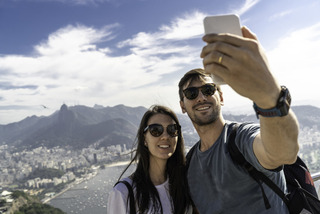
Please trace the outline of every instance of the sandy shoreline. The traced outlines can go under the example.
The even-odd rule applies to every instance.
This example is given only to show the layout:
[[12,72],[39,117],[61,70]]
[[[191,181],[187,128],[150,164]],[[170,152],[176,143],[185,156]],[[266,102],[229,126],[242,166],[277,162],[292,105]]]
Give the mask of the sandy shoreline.
[[120,161],[122,162],[118,162],[107,164],[106,163],[105,167],[109,167],[120,166],[127,165],[131,162],[129,161]]

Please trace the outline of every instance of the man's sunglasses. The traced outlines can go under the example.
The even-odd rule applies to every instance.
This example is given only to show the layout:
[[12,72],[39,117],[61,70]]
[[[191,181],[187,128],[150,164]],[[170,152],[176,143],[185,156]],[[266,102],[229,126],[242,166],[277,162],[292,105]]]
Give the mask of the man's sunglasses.
[[217,89],[215,84],[211,83],[208,83],[199,87],[191,87],[187,88],[184,90],[183,91],[184,94],[187,99],[192,100],[198,97],[199,93],[199,89],[200,89],[203,95],[206,96],[212,96],[215,92]]
[[[148,129],[150,133],[150,134],[155,137],[158,137],[162,135],[164,131],[164,127],[160,124],[149,124],[144,130],[145,133]],[[180,127],[178,124],[170,124],[172,125],[168,125],[166,128],[167,133],[172,137],[174,137],[178,136],[178,134]]]

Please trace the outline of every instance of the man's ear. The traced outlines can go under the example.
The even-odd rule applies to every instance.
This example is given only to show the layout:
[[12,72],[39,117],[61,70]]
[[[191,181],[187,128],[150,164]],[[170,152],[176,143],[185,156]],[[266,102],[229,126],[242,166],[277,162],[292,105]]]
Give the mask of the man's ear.
[[220,103],[221,106],[224,106],[224,102],[223,93],[222,91],[219,91]]
[[182,112],[182,113],[186,113],[186,111],[185,106],[183,101],[180,101],[180,105]]

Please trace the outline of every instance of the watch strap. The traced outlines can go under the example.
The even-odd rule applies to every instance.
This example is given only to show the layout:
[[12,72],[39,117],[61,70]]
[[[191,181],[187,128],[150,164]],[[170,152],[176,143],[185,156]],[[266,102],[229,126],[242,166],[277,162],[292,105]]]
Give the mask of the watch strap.
[[279,117],[286,116],[289,112],[291,101],[291,96],[288,89],[284,86],[281,86],[281,91],[275,107],[273,108],[267,109],[263,109],[256,105],[256,103],[253,104],[253,107],[256,113],[257,118],[259,119],[259,115],[266,117]]
[[282,116],[281,111],[280,109],[276,107],[269,109],[263,109],[257,106],[255,102],[253,105],[253,107],[256,113],[257,118],[259,119],[259,118],[258,114],[259,115],[266,117],[277,117]]

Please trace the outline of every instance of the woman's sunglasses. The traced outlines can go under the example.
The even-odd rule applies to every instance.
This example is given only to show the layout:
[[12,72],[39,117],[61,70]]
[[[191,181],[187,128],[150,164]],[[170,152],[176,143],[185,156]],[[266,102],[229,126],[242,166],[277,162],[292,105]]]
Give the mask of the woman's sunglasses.
[[187,99],[192,100],[198,97],[199,93],[199,89],[200,89],[203,95],[206,96],[212,96],[215,92],[217,89],[215,84],[211,83],[208,83],[199,87],[191,87],[187,88],[184,90],[183,91],[184,94]]
[[[150,134],[155,137],[158,137],[162,135],[164,131],[164,127],[160,124],[149,124],[144,130],[145,133],[148,129],[150,133]],[[167,133],[172,137],[174,137],[178,136],[178,134],[180,127],[178,124],[170,124],[172,125],[168,125],[166,128]]]

